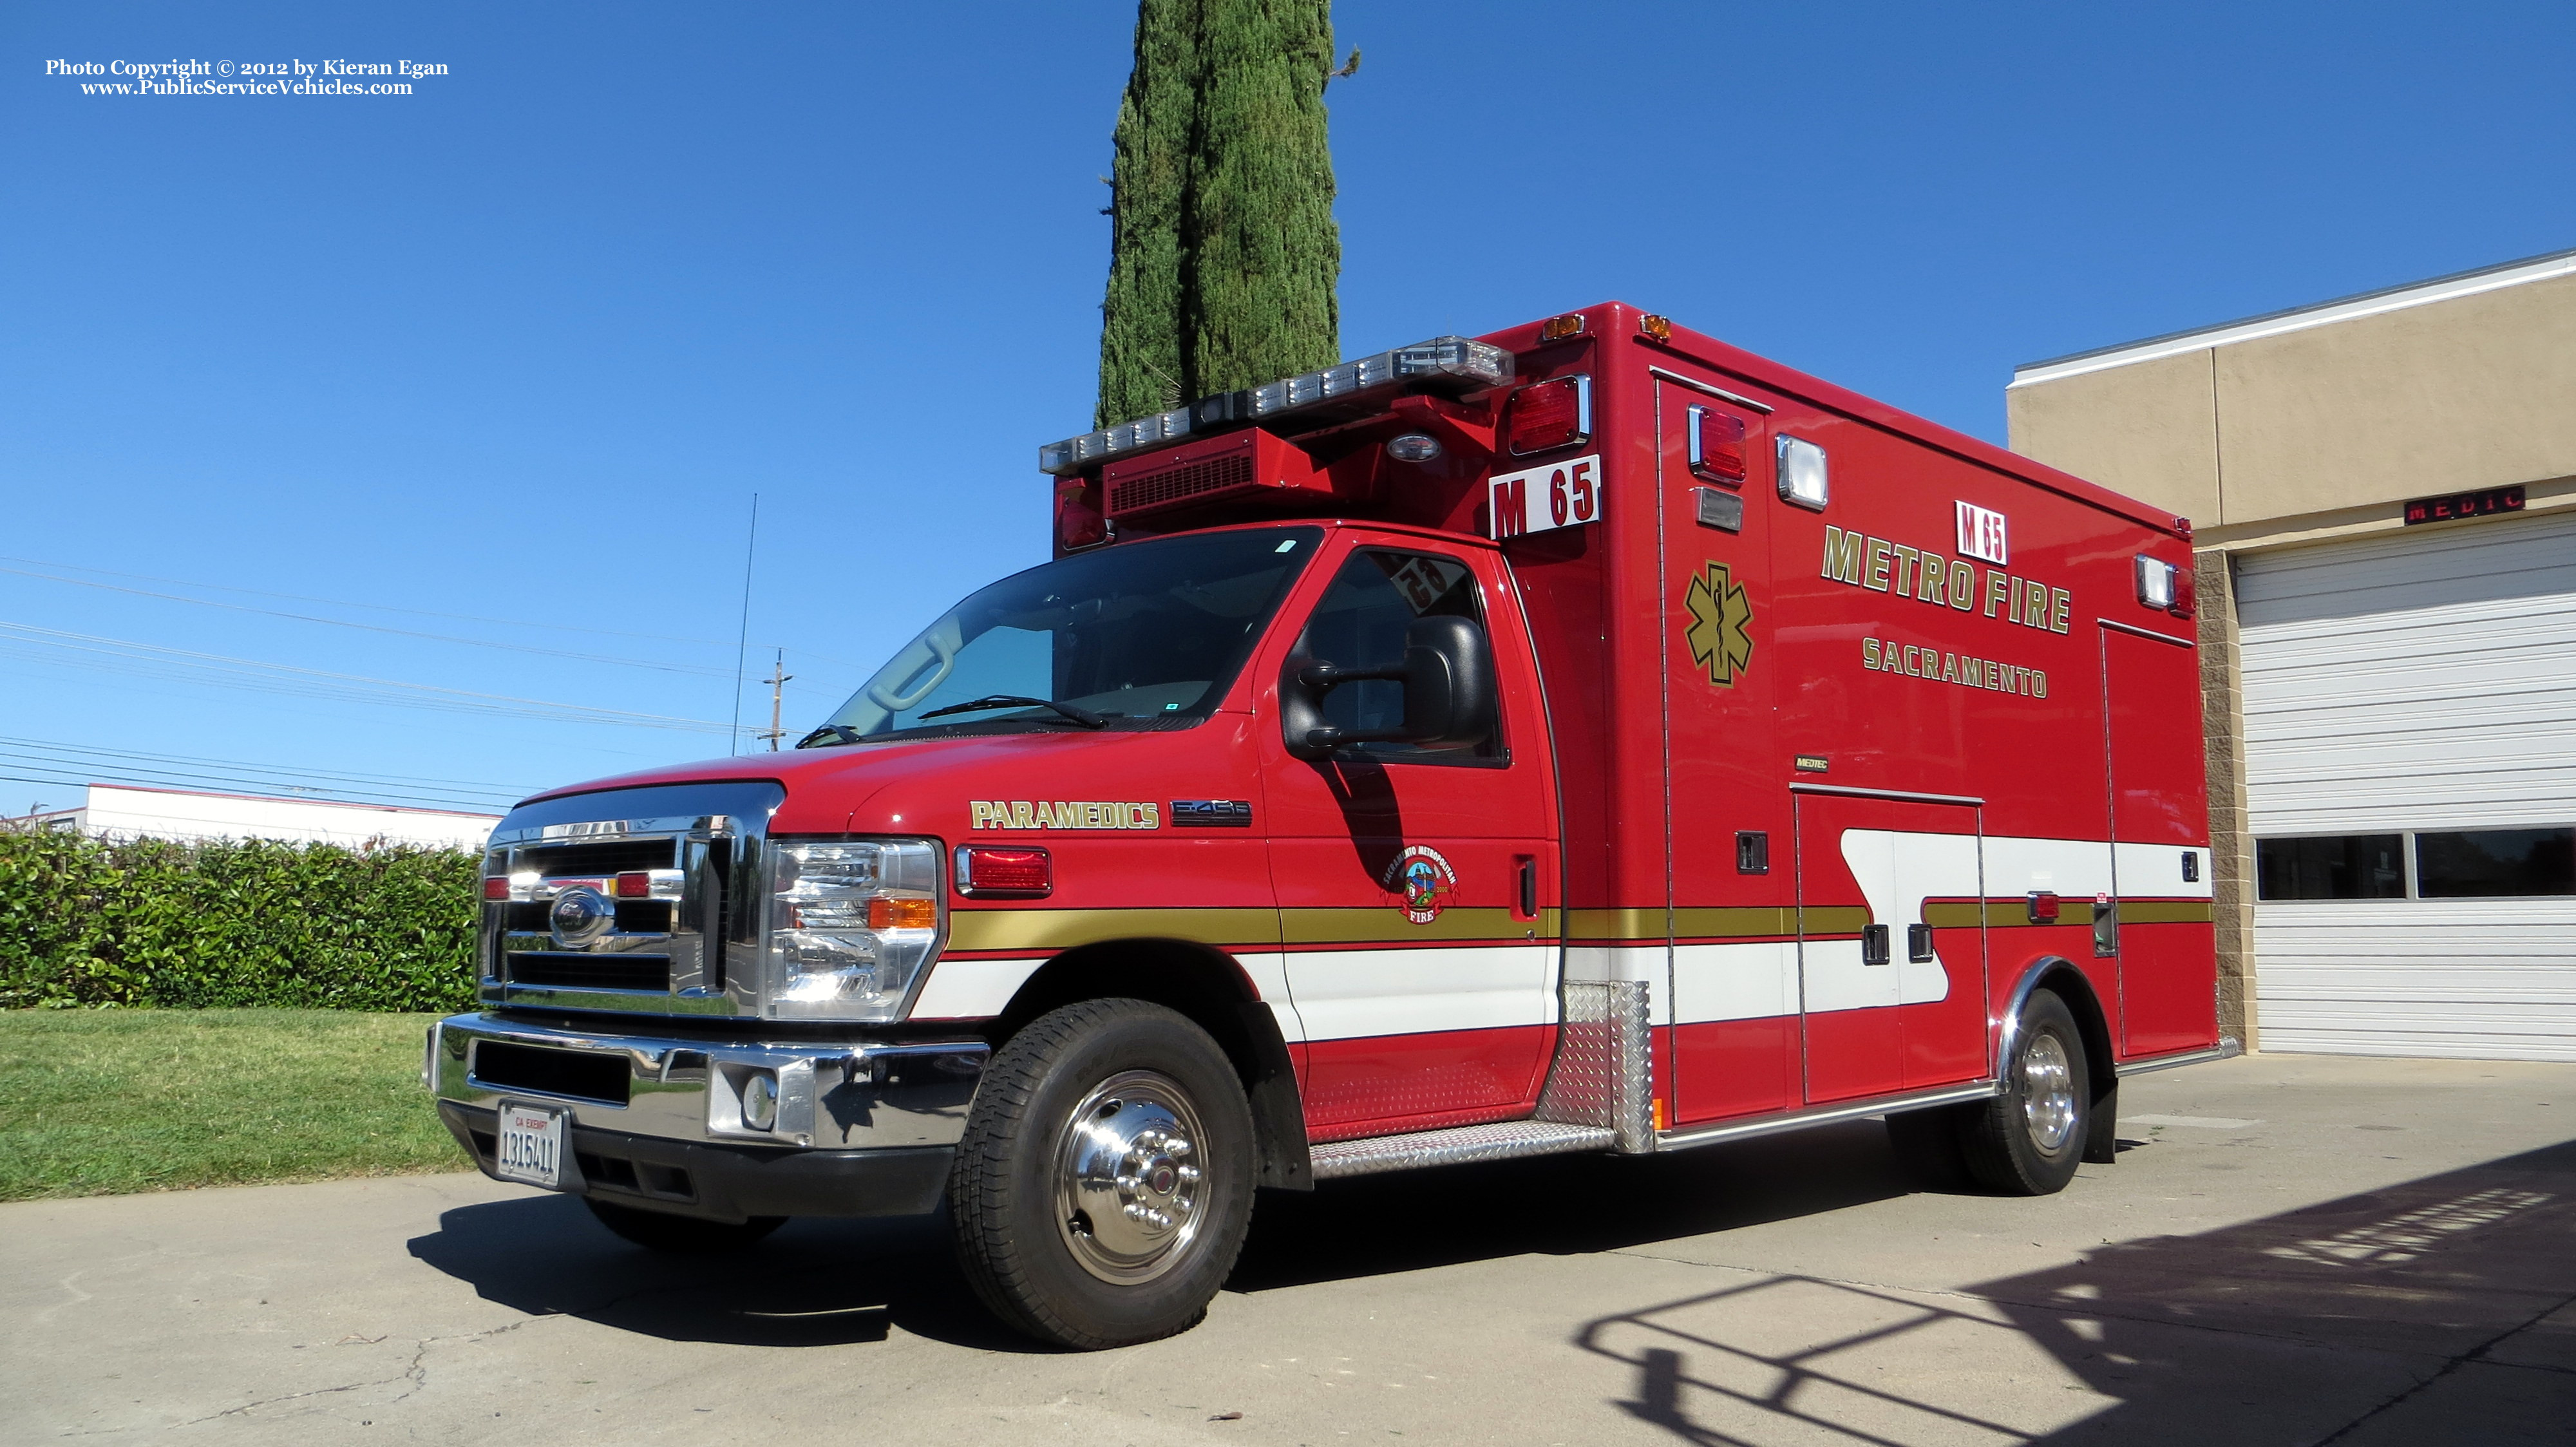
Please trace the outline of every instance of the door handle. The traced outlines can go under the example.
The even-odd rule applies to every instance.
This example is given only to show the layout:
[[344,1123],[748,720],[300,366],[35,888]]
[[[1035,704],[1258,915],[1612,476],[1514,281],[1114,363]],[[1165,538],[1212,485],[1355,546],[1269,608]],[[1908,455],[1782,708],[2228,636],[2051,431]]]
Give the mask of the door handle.
[[1891,939],[1889,926],[1882,924],[1872,924],[1864,927],[1862,934],[1863,962],[1865,966],[1881,966],[1891,963]]
[[1908,962],[1923,963],[1934,961],[1935,956],[1931,926],[1925,923],[1916,923],[1908,925]]
[[2099,959],[2119,955],[2119,940],[2117,902],[2106,895],[2095,900],[2092,914],[2094,955]]
[[1522,856],[1519,861],[1518,878],[1518,916],[1525,920],[1535,920],[1538,915],[1538,869],[1536,857]]

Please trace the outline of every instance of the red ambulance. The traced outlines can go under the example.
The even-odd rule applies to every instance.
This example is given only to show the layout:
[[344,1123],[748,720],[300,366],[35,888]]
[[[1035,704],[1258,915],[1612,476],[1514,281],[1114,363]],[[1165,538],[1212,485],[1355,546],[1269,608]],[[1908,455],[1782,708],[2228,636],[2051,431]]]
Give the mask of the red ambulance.
[[1615,302],[1470,339],[1446,336],[1050,445],[1056,558],[969,595],[910,642],[798,747],[577,785],[529,799],[491,837],[478,958],[482,1010],[431,1030],[424,1075],[457,1139],[491,1175],[582,1195],[611,1230],[662,1250],[737,1246],[793,1216],[950,1212],[964,1272],[1001,1316],[1043,1340],[1091,1348],[1147,1340],[1194,1324],[1233,1265],[1259,1187],[1306,1189],[1335,1176],[1548,1153],[1664,1151],[1873,1115],[1917,1171],[2012,1194],[2060,1190],[2082,1160],[2109,1161],[2119,1078],[2232,1052],[2218,1032],[2189,523]]

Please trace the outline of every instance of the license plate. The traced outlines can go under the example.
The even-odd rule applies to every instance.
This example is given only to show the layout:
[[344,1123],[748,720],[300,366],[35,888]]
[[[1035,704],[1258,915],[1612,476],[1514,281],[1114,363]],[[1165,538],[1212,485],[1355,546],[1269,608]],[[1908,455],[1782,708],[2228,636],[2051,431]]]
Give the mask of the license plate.
[[501,1178],[552,1189],[561,1189],[566,1111],[504,1102],[498,1112],[499,1127],[495,1173]]

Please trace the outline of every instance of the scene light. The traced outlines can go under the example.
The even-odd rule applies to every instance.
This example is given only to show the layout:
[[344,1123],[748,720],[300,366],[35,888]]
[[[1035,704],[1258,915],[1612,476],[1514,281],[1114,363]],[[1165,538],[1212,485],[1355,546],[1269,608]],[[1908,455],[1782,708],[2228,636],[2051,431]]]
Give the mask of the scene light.
[[1820,511],[1826,507],[1829,499],[1828,459],[1824,449],[1808,440],[1782,435],[1777,440],[1777,489],[1781,499],[1798,506]]
[[1189,406],[1104,428],[1039,448],[1039,471],[1058,476],[1078,475],[1108,460],[1172,445],[1192,437],[1278,419],[1364,395],[1395,392],[1416,386],[1457,393],[1470,392],[1511,380],[1514,357],[1503,349],[1459,336],[1444,336],[1244,390],[1200,399]]

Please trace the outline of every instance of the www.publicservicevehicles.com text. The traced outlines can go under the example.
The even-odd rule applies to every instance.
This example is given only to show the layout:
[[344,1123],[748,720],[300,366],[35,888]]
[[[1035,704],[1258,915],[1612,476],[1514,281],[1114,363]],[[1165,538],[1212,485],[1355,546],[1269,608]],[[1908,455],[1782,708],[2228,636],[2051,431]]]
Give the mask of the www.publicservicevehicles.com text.
[[74,80],[84,95],[117,96],[326,96],[413,95],[415,80],[449,75],[447,64],[402,59],[383,61],[285,59],[251,61],[174,59],[154,61],[81,61],[53,59],[46,61],[46,75]]

